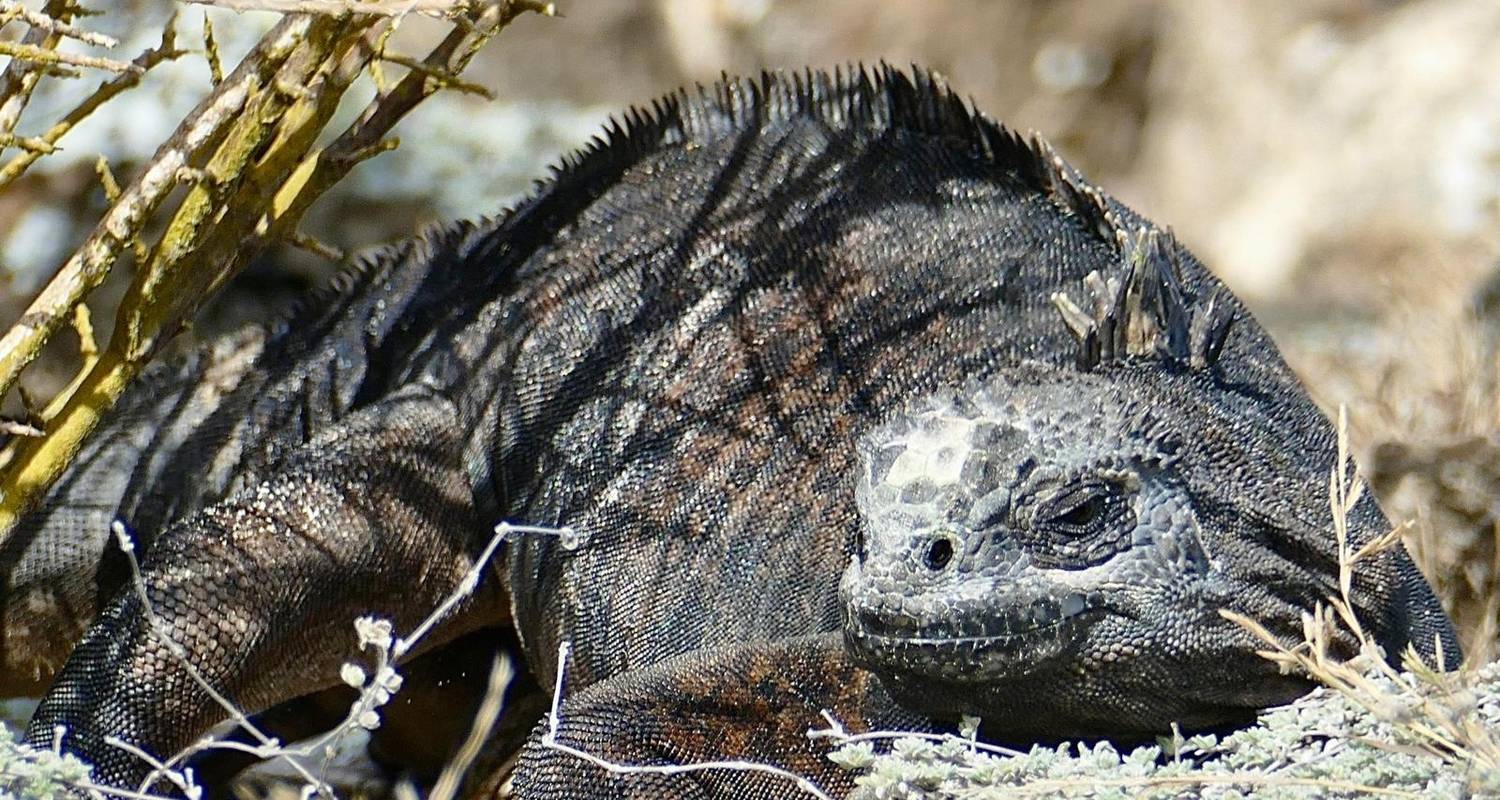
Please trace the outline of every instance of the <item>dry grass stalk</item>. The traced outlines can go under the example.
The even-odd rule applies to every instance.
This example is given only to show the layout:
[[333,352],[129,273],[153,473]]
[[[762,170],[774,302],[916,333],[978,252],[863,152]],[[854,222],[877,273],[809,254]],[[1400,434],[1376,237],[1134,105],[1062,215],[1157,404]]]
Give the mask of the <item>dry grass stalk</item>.
[[[1330,479],[1330,506],[1339,555],[1339,595],[1314,608],[1303,620],[1303,642],[1289,646],[1255,620],[1233,612],[1220,611],[1223,616],[1240,625],[1270,647],[1260,653],[1289,672],[1299,671],[1349,698],[1377,718],[1407,731],[1425,752],[1453,764],[1476,767],[1491,774],[1500,769],[1500,744],[1490,730],[1475,721],[1472,668],[1448,673],[1439,648],[1436,668],[1425,663],[1410,646],[1400,657],[1405,674],[1391,666],[1360,624],[1351,599],[1352,576],[1358,562],[1398,543],[1403,525],[1356,550],[1349,550],[1347,518],[1364,488],[1349,459],[1346,416],[1340,407],[1338,426],[1338,457]],[[1358,646],[1357,657],[1347,660],[1338,657],[1338,641],[1351,637]],[[1371,679],[1377,674],[1404,690],[1395,695]]]

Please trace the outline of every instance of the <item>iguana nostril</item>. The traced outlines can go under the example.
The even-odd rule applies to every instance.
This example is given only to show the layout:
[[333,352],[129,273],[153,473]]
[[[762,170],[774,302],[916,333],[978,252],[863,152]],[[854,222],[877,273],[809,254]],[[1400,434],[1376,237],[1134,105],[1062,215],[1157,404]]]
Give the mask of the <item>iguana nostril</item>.
[[935,539],[930,543],[924,556],[924,564],[933,571],[944,569],[951,560],[954,552],[952,541],[946,537]]

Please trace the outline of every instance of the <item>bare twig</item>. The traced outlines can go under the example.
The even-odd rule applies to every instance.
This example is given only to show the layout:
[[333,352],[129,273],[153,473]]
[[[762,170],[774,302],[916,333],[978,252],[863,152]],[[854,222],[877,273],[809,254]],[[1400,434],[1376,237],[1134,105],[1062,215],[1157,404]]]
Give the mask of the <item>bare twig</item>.
[[210,69],[210,76],[212,84],[216,86],[223,80],[223,71],[217,43],[211,18],[205,9],[202,19],[202,23],[204,50],[204,55]]
[[423,62],[398,54],[382,54],[381,60],[399,65],[420,73],[436,81],[441,87],[454,89],[489,99],[494,99],[494,94],[489,90],[481,85],[463,80],[456,75],[436,69]]
[[[143,75],[158,64],[177,58],[183,53],[175,47],[175,17],[165,28],[160,42],[156,47],[143,53],[132,62],[139,70],[127,72],[102,84],[78,105],[65,114],[37,139],[50,145],[54,144],[100,107],[119,94],[138,85]],[[12,182],[22,174],[43,154],[39,150],[21,154],[0,168],[0,189]]]
[[[0,76],[0,132],[10,132],[14,131],[37,83],[44,73],[36,64],[23,60],[12,59]],[[45,48],[55,48],[62,38],[61,33],[34,26],[23,37],[19,44]],[[74,11],[71,0],[47,0],[40,14],[61,23],[66,23]]]
[[557,534],[567,530],[542,526],[517,525],[503,521],[496,526],[493,536],[474,564],[465,575],[458,587],[407,636],[396,640],[393,650],[394,655],[398,660],[411,651],[433,628],[447,617],[457,605],[469,596],[476,589],[485,569],[499,546],[515,533],[526,532]]
[[186,0],[193,3],[239,11],[267,11],[283,13],[304,13],[338,15],[343,14],[354,14],[399,17],[415,14],[446,19],[454,18],[464,14],[475,4],[465,0]]
[[26,422],[4,418],[0,418],[0,434],[31,437],[39,437],[43,435],[43,431],[36,426]]
[[105,70],[115,72],[140,72],[140,68],[128,62],[105,58],[72,53],[34,45],[0,40],[0,56],[5,56],[34,63],[54,66],[62,65]]
[[41,155],[51,154],[57,149],[54,145],[42,138],[18,136],[7,132],[0,132],[0,149],[11,147],[17,147]]
[[79,41],[92,46],[111,48],[118,46],[119,42],[112,37],[101,33],[85,30],[64,21],[28,8],[22,3],[15,0],[0,0],[0,21],[20,19],[32,28]]
[[347,253],[333,245],[320,240],[299,230],[291,233],[286,241],[294,246],[335,263],[343,263],[349,257]]

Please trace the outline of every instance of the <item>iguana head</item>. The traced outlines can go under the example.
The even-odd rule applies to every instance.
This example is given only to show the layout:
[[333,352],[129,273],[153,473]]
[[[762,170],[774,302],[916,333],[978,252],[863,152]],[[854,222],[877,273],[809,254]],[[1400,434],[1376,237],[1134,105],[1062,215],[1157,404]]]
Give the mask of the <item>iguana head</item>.
[[[1200,322],[1217,316],[1210,307],[1166,309],[1127,334],[1131,289],[1094,276],[1096,320],[1065,307],[1084,350],[1078,366],[1028,362],[1002,369],[969,387],[923,397],[862,439],[856,490],[862,541],[842,581],[846,639],[856,658],[874,670],[897,699],[927,713],[979,715],[1015,737],[1141,734],[1237,722],[1264,706],[1291,700],[1309,687],[1256,654],[1266,646],[1219,613],[1224,608],[1257,619],[1289,642],[1300,639],[1303,613],[1338,591],[1338,561],[1327,488],[1337,446],[1333,428],[1304,396],[1288,397],[1233,383],[1211,368],[1228,326]],[[1434,600],[1401,551],[1366,563],[1355,580],[1354,603],[1382,644],[1400,646]],[[1348,515],[1354,548],[1390,530],[1378,507],[1367,497]],[[1156,297],[1159,311],[1181,299]],[[1159,352],[1176,335],[1177,354]]]

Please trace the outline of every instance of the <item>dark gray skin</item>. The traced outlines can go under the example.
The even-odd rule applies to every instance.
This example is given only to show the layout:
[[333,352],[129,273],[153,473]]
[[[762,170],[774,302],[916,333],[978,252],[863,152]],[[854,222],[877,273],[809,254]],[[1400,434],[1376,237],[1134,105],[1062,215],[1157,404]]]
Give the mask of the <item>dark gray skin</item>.
[[[1244,456],[1295,442],[1246,440],[1282,427],[1197,398],[1210,391],[1187,376],[1115,369],[1100,375],[1028,363],[970,392],[932,398],[867,437],[857,497],[867,524],[865,557],[854,561],[843,579],[849,645],[898,698],[947,715],[974,713],[1005,721],[1010,734],[1089,736],[1106,729],[1117,735],[1153,733],[1175,722],[1191,727],[1209,726],[1301,693],[1305,685],[1254,655],[1255,640],[1217,612],[1222,608],[1288,623],[1319,586],[1294,587],[1295,595],[1266,580],[1266,569],[1281,560],[1273,551],[1247,563],[1238,557],[1270,549],[1257,546],[1242,504],[1229,502],[1260,482],[1290,492],[1285,466]],[[1326,479],[1308,475],[1309,498],[1326,502]],[[1181,681],[1185,669],[1204,680]],[[1308,534],[1325,530],[1309,519]]]
[[[742,757],[782,765],[838,794],[852,784],[805,734],[828,709],[850,728],[926,729],[965,712],[984,716],[987,735],[1009,740],[1074,735],[1122,736],[1235,722],[1306,689],[1253,654],[1259,644],[1217,615],[1224,606],[1252,615],[1289,640],[1300,633],[1300,613],[1337,589],[1325,487],[1334,452],[1332,431],[1249,313],[1182,247],[1085,182],[1050,151],[975,114],[924,72],[773,77],[665,99],[562,168],[537,196],[499,220],[433,234],[380,255],[267,336],[180,437],[127,450],[135,478],[108,484],[144,542],[147,596],[206,677],[254,713],[337,684],[338,665],[352,657],[351,619],[376,613],[407,632],[460,581],[501,519],[572,527],[587,539],[576,551],[540,534],[511,541],[477,593],[428,642],[438,662],[445,643],[490,628],[524,673],[494,753],[516,749],[555,677],[558,643],[572,642],[560,740],[619,761],[642,764]],[[146,768],[102,741],[111,733],[159,755],[174,752],[224,717],[148,629],[116,569],[69,581],[108,599],[57,678],[28,733],[40,745],[66,724],[65,747],[94,762],[104,782],[133,784]],[[782,778],[731,772],[616,778],[538,743],[535,731],[513,779],[520,797],[782,797],[791,790]],[[1354,592],[1359,611],[1386,647],[1457,653],[1450,625],[1403,550],[1366,565]],[[113,431],[188,419],[194,404],[139,401]],[[1369,500],[1352,521],[1356,547],[1390,528]],[[44,513],[10,549],[45,552],[56,531]],[[5,606],[48,581],[11,569]],[[202,369],[163,389],[155,397],[189,397]],[[1095,298],[1091,316],[1054,297]]]
[[[1326,502],[1335,446],[1329,425],[1288,425],[1287,409],[1224,382],[1218,368],[1236,311],[1221,288],[1190,306],[1179,283],[1182,254],[1164,233],[1114,224],[1124,266],[1114,275],[1091,273],[1085,280],[1092,316],[1060,292],[1052,298],[1080,343],[1072,369],[1026,361],[959,390],[926,396],[860,441],[862,471],[856,490],[865,539],[842,581],[846,639],[857,660],[879,673],[896,699],[938,714],[985,714],[1003,721],[1007,735],[1092,736],[1107,725],[1115,736],[1154,733],[1171,724],[1208,727],[1299,692],[1300,680],[1277,674],[1253,650],[1253,638],[1221,610],[1295,627],[1307,604],[1332,596],[1334,587],[1276,579],[1321,560],[1323,570],[1337,570],[1337,555],[1327,541],[1332,520],[1306,513]],[[1411,643],[1453,665],[1460,656],[1448,623],[1431,600],[1393,604],[1379,596],[1393,586],[1408,597],[1425,597],[1428,589],[1408,559],[1361,564],[1350,598],[1361,608],[1387,608],[1383,643],[1391,653]],[[1366,537],[1390,525],[1367,495],[1348,519]],[[1078,196],[1107,220],[1115,215],[1100,195],[1086,190]],[[1288,546],[1287,541],[1310,544],[1308,553]],[[1184,670],[1206,679],[1182,683]],[[1067,682],[1070,693],[1046,691]]]

